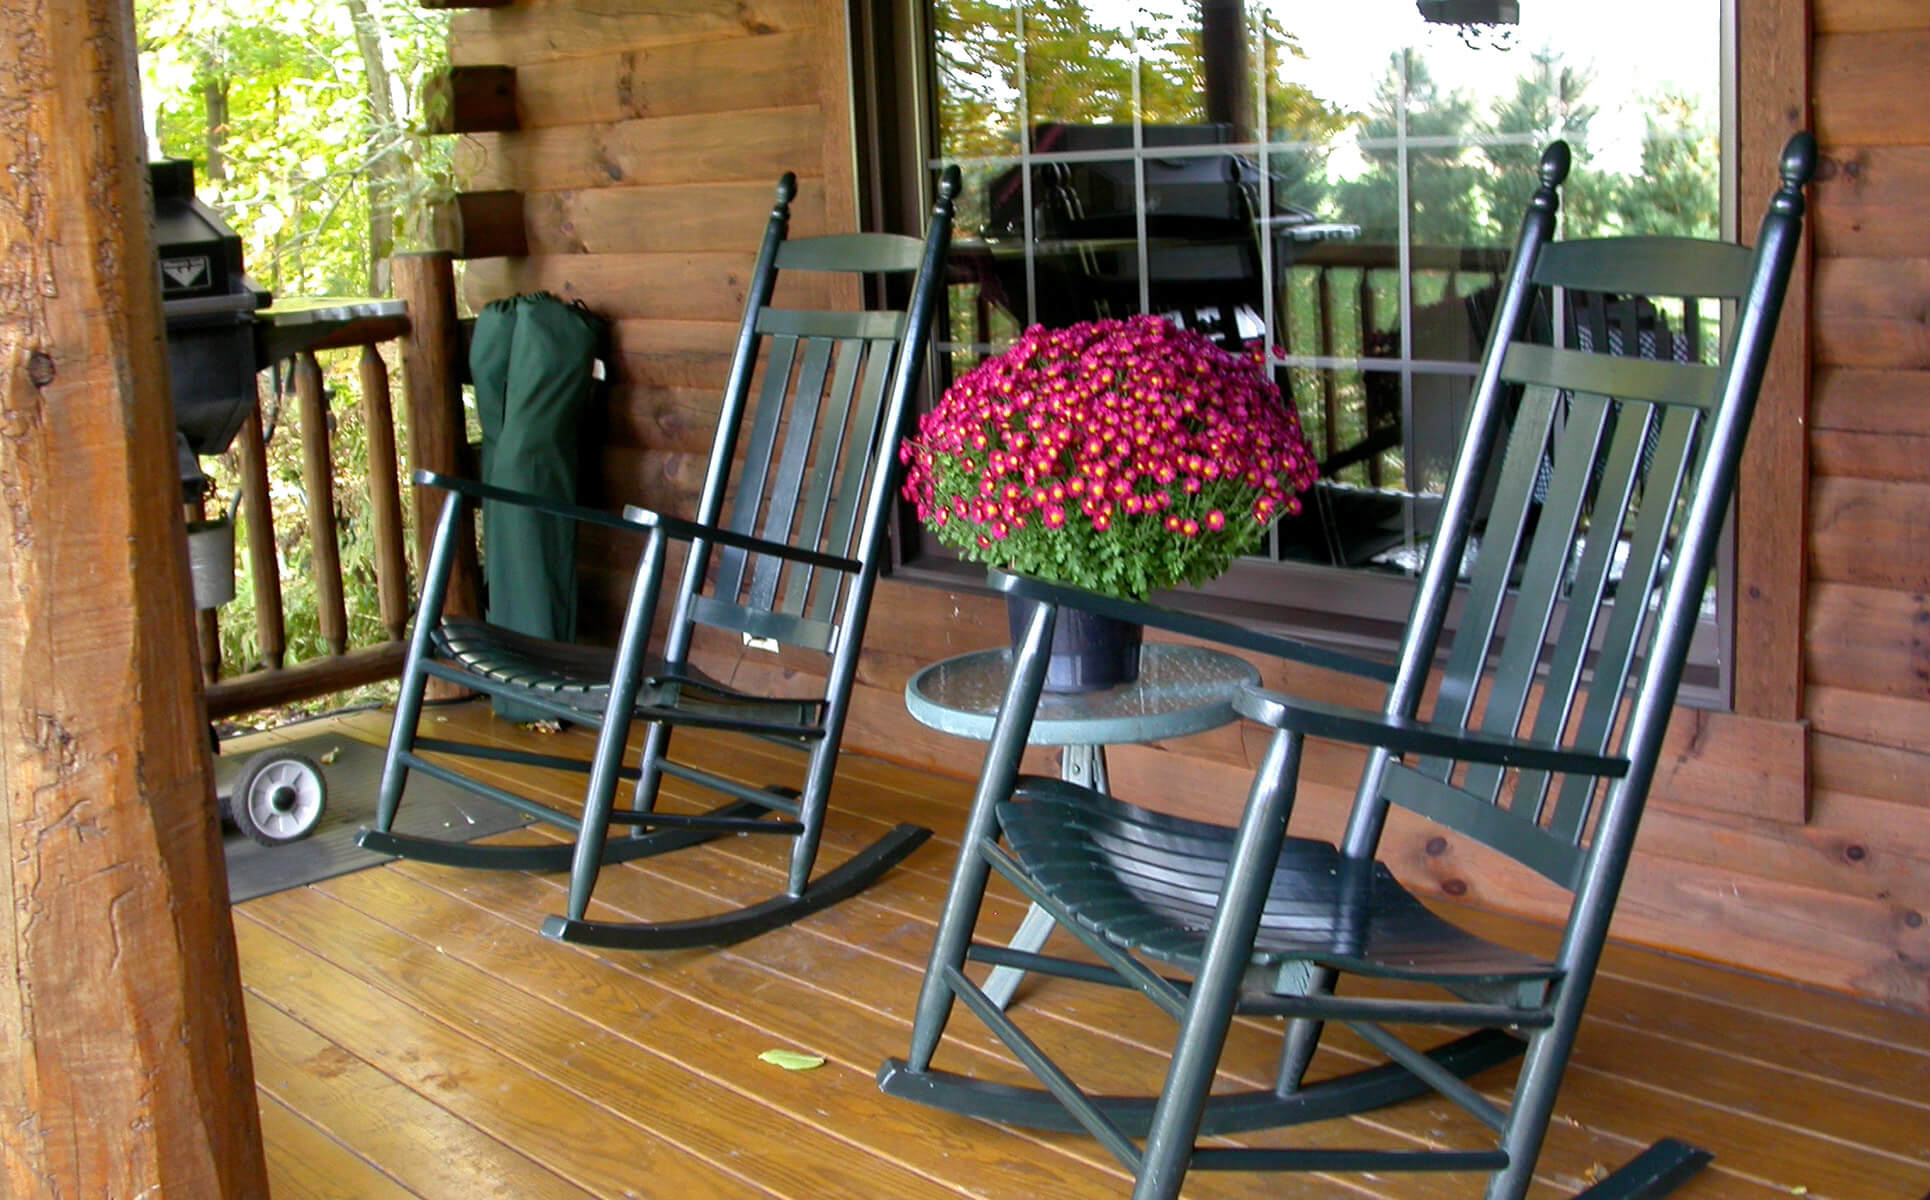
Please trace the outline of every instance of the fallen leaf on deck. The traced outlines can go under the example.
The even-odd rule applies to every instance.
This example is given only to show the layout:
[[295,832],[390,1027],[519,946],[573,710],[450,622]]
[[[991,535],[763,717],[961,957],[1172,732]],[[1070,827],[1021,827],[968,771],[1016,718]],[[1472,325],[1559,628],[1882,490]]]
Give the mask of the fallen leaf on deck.
[[319,760],[321,764],[326,765],[332,764],[338,760],[341,751],[339,747],[332,747],[320,756]]
[[810,1070],[822,1066],[825,1061],[824,1057],[790,1050],[773,1049],[762,1052],[759,1056],[760,1060],[792,1071]]

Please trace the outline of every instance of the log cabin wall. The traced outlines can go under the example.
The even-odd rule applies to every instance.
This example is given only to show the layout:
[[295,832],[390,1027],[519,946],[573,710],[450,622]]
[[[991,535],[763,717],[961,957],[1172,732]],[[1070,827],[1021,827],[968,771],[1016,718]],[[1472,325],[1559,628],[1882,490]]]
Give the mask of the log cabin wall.
[[[463,297],[474,312],[500,297],[543,289],[585,304],[612,321],[611,379],[588,425],[585,502],[613,508],[632,502],[681,513],[694,508],[749,276],[781,173],[791,170],[800,182],[791,225],[793,236],[856,229],[846,35],[841,7],[832,0],[674,0],[659,4],[523,0],[453,16],[445,119],[461,136],[455,155],[463,194],[442,216],[443,236],[466,259]],[[587,628],[618,620],[630,554],[625,546],[584,546]]]
[[[1912,86],[1930,60],[1930,11],[1917,0],[1809,0],[1809,106],[1827,163],[1812,196],[1814,277],[1784,324],[1808,332],[1812,369],[1806,407],[1797,388],[1795,462],[1809,457],[1807,552],[1798,600],[1802,634],[1799,721],[1685,710],[1677,716],[1616,923],[1617,936],[1930,1012],[1930,573],[1930,344],[1919,315],[1930,302],[1930,121]],[[617,321],[617,371],[591,501],[685,507],[697,484],[752,249],[779,170],[800,174],[799,232],[856,228],[845,19],[838,0],[762,0],[755,7],[687,0],[675,11],[573,0],[525,0],[456,18],[451,60],[464,66],[515,66],[518,131],[467,135],[459,158],[467,188],[520,190],[528,252],[469,264],[470,303],[541,286],[583,300]],[[926,662],[1005,640],[1003,607],[978,593],[886,579],[873,612],[847,742],[857,748],[965,777],[975,773],[983,747],[927,730],[905,715],[903,685]],[[1226,729],[1166,747],[1116,747],[1110,761],[1116,791],[1182,811],[1216,812],[1238,802],[1263,748],[1255,734]],[[1399,818],[1390,826],[1385,854],[1400,875],[1423,890],[1530,914],[1549,914],[1554,899],[1534,877]],[[1337,835],[1359,758],[1331,747],[1311,747],[1296,829]],[[715,638],[698,644],[706,670],[756,687],[819,668]],[[1268,685],[1371,706],[1375,690],[1317,671],[1270,667]],[[620,551],[596,575],[586,627],[608,617],[622,590]],[[1784,20],[1804,17],[1803,0],[1740,0]],[[1778,465],[1776,471],[1802,501],[1804,468]]]

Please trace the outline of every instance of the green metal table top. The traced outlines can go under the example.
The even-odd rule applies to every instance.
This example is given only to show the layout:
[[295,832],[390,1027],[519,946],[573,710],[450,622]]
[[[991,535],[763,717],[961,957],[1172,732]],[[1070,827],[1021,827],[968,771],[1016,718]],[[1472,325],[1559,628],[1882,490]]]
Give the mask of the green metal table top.
[[[1041,745],[1103,745],[1158,741],[1211,729],[1237,719],[1229,701],[1241,687],[1259,683],[1258,671],[1243,659],[1220,651],[1194,646],[1147,642],[1143,647],[1138,681],[1099,692],[1042,695],[1029,741]],[[912,715],[923,724],[946,733],[988,740],[1009,678],[1010,648],[976,651],[933,664],[917,672],[906,685],[906,704]]]

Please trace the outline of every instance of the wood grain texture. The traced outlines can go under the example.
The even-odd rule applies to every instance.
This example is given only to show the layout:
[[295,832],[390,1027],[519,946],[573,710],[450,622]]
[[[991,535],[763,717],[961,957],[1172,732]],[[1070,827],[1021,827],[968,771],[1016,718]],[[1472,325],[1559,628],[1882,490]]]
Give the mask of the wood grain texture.
[[263,1197],[267,1187],[197,673],[155,254],[148,227],[131,8],[105,0],[51,6],[8,0],[0,10],[0,172],[7,181],[0,216],[0,414],[0,712],[0,1047],[0,1194],[17,1197]]
[[270,1191],[275,1200],[430,1200],[402,1187],[394,1179],[278,1101],[264,1095],[260,1105]]
[[1895,257],[1918,258],[1930,256],[1930,231],[1921,219],[1921,199],[1930,184],[1930,148],[1922,145],[1831,145],[1827,148],[1811,190],[1816,253],[1823,257]]
[[816,104],[824,87],[816,66],[818,30],[797,30],[757,36],[675,43],[524,65],[517,70],[517,109],[521,129],[621,121],[629,119],[740,111],[748,106],[780,107]]
[[[708,184],[674,184],[652,187],[603,187],[569,191],[542,191],[528,197],[525,214],[530,253],[554,254],[754,252],[774,200],[774,180]],[[826,233],[823,188],[819,179],[802,178],[791,208],[791,237],[805,237]]]
[[1897,31],[1930,28],[1930,11],[1917,0],[1813,0],[1812,9],[1816,31],[1820,33]]
[[774,180],[783,170],[803,170],[817,155],[823,134],[822,115],[814,105],[728,113],[679,116],[558,127],[511,133],[480,133],[463,138],[455,149],[455,170],[466,191],[506,189],[531,192],[627,184],[635,185]]
[[[1877,696],[1866,692],[1842,688],[1810,687],[1805,706],[1816,731],[1858,741],[1930,755],[1930,700]],[[1857,791],[1854,780],[1841,780],[1835,785]],[[1930,786],[1919,793],[1930,799]]]
[[1920,102],[1919,87],[1924,62],[1930,61],[1930,27],[1819,35],[1814,39],[1813,84],[1817,97],[1815,133],[1823,146],[1920,146],[1930,141],[1930,117]]
[[[1789,722],[1800,717],[1803,660],[1800,645],[1805,563],[1803,553],[1808,449],[1804,428],[1809,404],[1812,237],[1799,245],[1740,469],[1735,500],[1733,707],[1742,716]],[[1738,196],[1745,240],[1755,240],[1754,226],[1780,182],[1779,159],[1789,136],[1811,126],[1808,0],[1756,0],[1737,8],[1738,98]]]
[[1930,259],[1826,259],[1817,264],[1815,287],[1815,366],[1838,367],[1915,371],[1930,368],[1930,273]]
[[[1909,1137],[1857,1133],[1874,1125],[1908,1130],[1921,1106],[1908,1099],[1930,1057],[1861,1051],[1804,1015],[1803,994],[1735,977],[1761,989],[1727,1001],[1720,972],[1617,948],[1601,984],[1606,1020],[1585,1034],[1557,1133],[1542,1161],[1541,1195],[1571,1194],[1593,1163],[1616,1161],[1631,1152],[1644,1120],[1722,1146],[1718,1159],[1749,1167],[1703,1178],[1709,1196],[1768,1196],[1804,1180],[1811,1195],[1855,1195],[1853,1180],[1902,1187],[1913,1169]],[[954,846],[922,851],[861,897],[735,950],[646,957],[591,952],[567,977],[540,964],[560,948],[515,935],[562,901],[559,880],[401,866],[390,870],[504,920],[506,932],[413,895],[410,887],[366,873],[326,884],[329,896],[442,948],[488,974],[583,1013],[615,1012],[599,1019],[621,1036],[653,1037],[624,1014],[638,1006],[674,1030],[690,1064],[730,1077],[728,1049],[740,1043],[716,1025],[720,1016],[822,1054],[861,1073],[874,1057],[901,1052],[910,1006]],[[1027,1028],[1101,1082],[1144,1080],[1169,1027],[1129,995],[1033,981],[1020,994]],[[611,916],[686,913],[769,886],[779,868],[763,843],[740,840],[610,873],[602,911]],[[894,818],[924,820],[953,829],[964,785],[939,786],[866,758],[846,758],[847,806],[828,833],[827,853],[844,853]],[[968,1125],[959,1131],[985,1160],[984,1195],[1033,1195],[1053,1164],[1026,1165],[1011,1133]],[[1376,1141],[1454,1129],[1441,1105],[1425,1102],[1376,1115]],[[1903,1018],[1815,996],[1819,1012],[1885,1035],[1906,1042],[1914,1028]],[[1273,1041],[1262,1023],[1241,1023],[1234,1033],[1236,1077],[1259,1077]],[[923,1112],[914,1108],[878,1136],[900,1161],[924,1162]],[[1369,1195],[1459,1197],[1466,1181],[1382,1177],[1367,1183]],[[961,1016],[948,1043],[952,1064],[982,1065],[992,1053],[990,1038]],[[1451,906],[1455,919],[1476,918],[1487,935],[1546,944],[1548,932]],[[864,1129],[870,1109],[843,1107],[843,1088],[827,1082],[817,1119]],[[1257,1195],[1278,1183],[1237,1176],[1200,1177],[1200,1196]],[[1340,1033],[1322,1053],[1316,1074],[1365,1059],[1360,1045]],[[992,902],[990,936],[1009,934],[1023,906],[1006,897]],[[1705,1047],[1698,1012],[1718,1013],[1723,1043]],[[1051,1138],[1049,1154],[1091,1154],[1083,1139]],[[1303,1144],[1333,1144],[1337,1131],[1318,1126],[1294,1133]],[[725,1060],[691,1060],[692,1045],[724,1046]],[[764,777],[756,762],[730,759],[740,777]],[[1773,1075],[1734,1079],[1739,1063]],[[1839,1164],[1812,1165],[1812,1155],[1845,1155]],[[1065,1195],[1088,1195],[1073,1173]],[[697,1007],[675,1008],[661,991]]]
[[[1916,747],[1922,733],[1900,746],[1854,737],[1856,718],[1874,716],[1878,721],[1889,714],[1888,708],[1922,710],[1922,704],[1848,693],[1838,702],[1845,713],[1837,722],[1852,733],[1818,735],[1814,749],[1816,788],[1839,796],[1838,816],[1852,793],[1875,800],[1930,808],[1930,792],[1923,787],[1930,765],[1930,752]],[[1900,842],[1906,847],[1919,845],[1922,833]],[[1827,695],[1830,689],[1815,689]]]
[[1812,587],[1806,647],[1809,677],[1815,684],[1916,701],[1930,700],[1930,595],[1840,583],[1818,583]]
[[1852,433],[1813,428],[1811,435],[1812,483],[1819,476],[1835,476],[1853,480],[1930,484],[1930,436],[1913,436],[1900,434]]
[[[1930,373],[1917,370],[1873,370],[1824,366],[1816,370],[1812,421],[1814,429],[1930,438]],[[1844,470],[1829,473],[1851,474],[1856,472]]]
[[[472,307],[500,297],[534,291],[549,291],[567,300],[581,299],[601,315],[614,320],[675,320],[735,322],[742,314],[754,260],[755,245],[742,252],[681,252],[646,254],[565,254],[479,261],[470,265],[463,287]],[[836,294],[825,286],[800,276],[785,280],[783,302],[811,308],[832,307]]]
[[[842,760],[825,855],[835,861],[898,819],[931,824],[939,835],[860,897],[738,947],[644,956],[563,946],[533,936],[533,926],[564,901],[561,878],[396,864],[248,903],[243,925],[274,940],[242,939],[250,989],[290,1005],[321,1043],[299,1062],[368,1064],[344,1073],[379,1093],[367,1118],[331,1108],[347,1087],[320,1080],[303,1127],[342,1131],[327,1144],[362,1154],[386,1175],[409,1180],[461,1168],[417,1162],[434,1138],[391,1129],[352,1139],[349,1127],[415,1111],[433,1128],[445,1109],[485,1140],[458,1143],[487,1161],[491,1142],[528,1149],[535,1165],[594,1195],[637,1194],[637,1177],[681,1183],[729,1137],[736,1174],[701,1194],[819,1196],[795,1187],[783,1139],[810,1145],[829,1131],[845,1156],[884,1160],[842,1171],[910,1170],[926,1185],[992,1198],[1117,1196],[1124,1180],[1089,1139],[986,1126],[880,1098],[868,1076],[880,1058],[904,1052],[917,984],[947,882],[969,785],[852,754]],[[1689,1200],[1909,1195],[1930,1169],[1919,1134],[1930,1105],[1930,1019],[1612,942],[1603,962],[1532,1196],[1553,1200],[1663,1133],[1713,1148],[1717,1162],[1678,1193]],[[1032,978],[1021,987],[1015,1012],[1027,1029],[1089,1083],[1136,1087],[1156,1078],[1172,1026],[1131,993]],[[767,891],[781,876],[780,857],[766,840],[737,839],[605,872],[598,916],[686,915]],[[604,1080],[656,1071],[684,1080],[693,1098],[723,1087],[765,1115],[678,1143],[675,1128],[702,1122],[704,1109],[652,1121],[635,1171],[612,1170],[582,1147],[579,1131],[628,1128],[629,1092]],[[1418,1100],[1353,1124],[1294,1130],[1294,1144],[1416,1144],[1420,1139],[1474,1140],[1440,1100]],[[1308,1195],[1460,1200],[1465,1177],[1307,1179]],[[793,758],[737,739],[698,733],[686,748],[743,779],[775,778]],[[1456,903],[1433,902],[1443,914],[1485,936],[1546,953],[1552,929]],[[1240,1021],[1231,1034],[1230,1078],[1264,1081],[1278,1034],[1265,1022]],[[998,1074],[992,1037],[961,1013],[950,1026],[939,1065]],[[1279,1180],[1211,1173],[1187,1190],[1205,1200],[1279,1195]],[[500,745],[533,740],[476,704],[443,710],[450,722]],[[1369,1060],[1362,1043],[1335,1029],[1315,1060],[1316,1077]],[[827,1065],[799,1075],[777,1074],[754,1057],[772,1045],[818,1052]],[[1007,889],[993,889],[985,936],[1009,937],[1024,907]],[[534,795],[560,796],[558,777],[491,763],[493,777]],[[1683,882],[1663,898],[1720,902],[1712,876],[1662,863]],[[1823,910],[1806,929],[1820,954],[1841,947],[1837,914]],[[1432,852],[1462,883],[1486,883],[1455,846]],[[380,737],[382,713],[340,718],[357,737]],[[1475,1082],[1499,1101],[1511,1077],[1504,1069]],[[534,1099],[546,1130],[516,1142]],[[1908,908],[1890,906],[1897,929],[1908,930]],[[680,807],[695,800],[675,784],[668,802]],[[570,1087],[531,1091],[546,1076]],[[1874,871],[1894,870],[1870,847]],[[1739,902],[1766,899],[1745,885]]]
[[752,38],[817,27],[824,21],[823,5],[816,0],[748,0],[740,4],[721,4],[713,0],[663,0],[649,5],[619,4],[586,5],[575,0],[521,0],[512,7],[488,13],[465,13],[451,18],[450,61],[459,64],[503,63],[520,65],[693,41]]
[[1810,567],[1815,579],[1899,590],[1930,590],[1930,484],[1822,476],[1815,481],[1811,493]]

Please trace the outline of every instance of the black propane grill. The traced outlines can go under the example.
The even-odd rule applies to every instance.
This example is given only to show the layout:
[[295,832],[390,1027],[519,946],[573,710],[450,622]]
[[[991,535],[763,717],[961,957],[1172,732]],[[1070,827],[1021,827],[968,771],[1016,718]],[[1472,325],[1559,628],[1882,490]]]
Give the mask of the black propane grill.
[[198,498],[207,488],[197,457],[225,453],[257,399],[256,314],[271,298],[243,273],[240,238],[195,194],[193,164],[185,159],[149,163],[155,206],[154,235],[159,261],[168,356],[184,499]]

